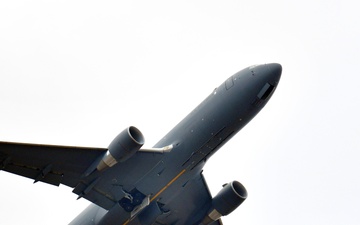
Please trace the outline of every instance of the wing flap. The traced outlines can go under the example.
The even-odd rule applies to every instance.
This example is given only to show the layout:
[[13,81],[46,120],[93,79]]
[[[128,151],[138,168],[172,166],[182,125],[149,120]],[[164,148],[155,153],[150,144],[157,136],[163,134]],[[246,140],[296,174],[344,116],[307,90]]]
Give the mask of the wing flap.
[[5,171],[23,176],[34,180],[34,182],[40,181],[57,186],[59,186],[61,182],[63,177],[62,174],[57,174],[50,172],[45,175],[43,175],[40,168],[38,168],[34,167],[30,168],[24,165],[20,165],[18,165],[14,164],[6,166],[3,170]]
[[111,209],[118,200],[113,197],[110,193],[106,192],[103,191],[97,188],[95,183],[99,180],[96,180],[92,182],[94,183],[87,184],[83,181],[79,183],[78,184],[73,191],[73,193],[78,194],[79,198],[81,197],[84,198],[105,209]]

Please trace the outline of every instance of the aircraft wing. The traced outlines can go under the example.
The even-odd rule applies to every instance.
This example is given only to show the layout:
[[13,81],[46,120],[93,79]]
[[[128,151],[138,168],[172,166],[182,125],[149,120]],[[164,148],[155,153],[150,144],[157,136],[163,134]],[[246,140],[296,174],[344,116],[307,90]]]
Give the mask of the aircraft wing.
[[39,181],[58,186],[62,184],[72,187],[75,187],[86,170],[95,160],[105,153],[107,149],[99,148],[94,148],[72,147],[67,146],[45,145],[18,143],[0,142],[0,170],[2,170],[19,175],[32,179],[36,182]]
[[[73,147],[69,146],[44,145],[34,144],[4,142],[0,142],[0,171],[2,170],[29,178],[34,180],[34,183],[39,181],[58,186],[61,184],[74,188],[73,192],[79,196],[84,198],[107,210],[111,209],[124,195],[123,189],[131,189],[131,185],[135,183],[140,177],[154,166],[162,157],[162,153],[146,152],[139,151],[124,163],[119,164],[113,167],[119,167],[115,175],[109,170],[101,174],[94,173],[90,176],[84,176],[93,165],[97,165],[107,151],[106,148]],[[134,165],[143,165],[135,169]],[[130,186],[123,187],[124,183]],[[123,181],[119,185],[118,181]]]
[[[164,213],[162,216],[158,217],[155,224],[199,224],[208,213],[211,206],[212,197],[209,190],[203,175],[201,173],[194,178],[188,181],[181,191],[170,203],[166,204],[164,210],[170,213]],[[221,219],[213,222],[209,225],[222,225]]]
[[[36,182],[39,181],[58,186],[61,184],[74,188],[74,193],[79,194],[80,190],[91,185],[87,179],[84,179],[84,174],[89,167],[106,153],[107,149],[103,148],[72,147],[68,146],[45,145],[4,142],[0,142],[0,169],[12,173],[32,179]],[[164,210],[171,213],[165,213],[156,219],[159,224],[171,224],[181,220],[180,224],[195,224],[203,219],[211,205],[212,197],[202,174],[197,175],[182,186],[183,190],[176,195],[171,202],[167,203]],[[99,182],[83,197],[100,206],[106,209],[110,209],[113,205],[123,197],[122,188],[112,184],[109,182]],[[125,162],[123,166],[124,170],[119,170],[118,176],[119,180],[123,180],[129,177],[136,179],[143,171],[129,170],[125,168],[128,168],[136,162],[144,165],[144,170],[150,170],[154,163],[147,163],[158,161],[162,154],[143,152],[137,152],[132,158]],[[211,223],[211,225],[222,225],[221,220]],[[103,179],[110,180],[105,172]],[[136,180],[129,180],[125,183],[132,183]],[[175,190],[169,193],[178,193]]]

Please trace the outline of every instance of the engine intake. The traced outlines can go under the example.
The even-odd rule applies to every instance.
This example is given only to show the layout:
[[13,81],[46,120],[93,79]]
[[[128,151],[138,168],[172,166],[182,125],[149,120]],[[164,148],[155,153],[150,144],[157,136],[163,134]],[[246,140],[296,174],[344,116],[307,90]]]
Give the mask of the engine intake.
[[143,146],[144,142],[144,137],[140,131],[140,130],[133,126],[130,126],[117,135],[113,141],[109,144],[108,150],[98,165],[97,170],[101,171],[109,167],[113,166],[119,162],[124,162],[132,156]]
[[233,181],[233,182],[227,184],[223,186],[223,187],[220,191],[212,200],[212,206],[208,213],[208,214],[203,220],[201,224],[204,225],[212,223],[214,221],[218,220],[221,216],[225,216],[229,214],[235,210],[247,197],[247,192],[245,188],[241,183],[237,181]]

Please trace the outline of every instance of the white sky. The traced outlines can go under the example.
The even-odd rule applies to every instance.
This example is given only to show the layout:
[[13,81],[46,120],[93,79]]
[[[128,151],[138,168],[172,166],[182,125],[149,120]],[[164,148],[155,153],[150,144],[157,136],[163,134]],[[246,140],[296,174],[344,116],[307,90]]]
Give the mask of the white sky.
[[[238,179],[249,191],[249,198],[234,213],[222,219],[225,225],[246,224],[288,225],[323,224],[360,224],[360,190],[360,140],[359,103],[360,25],[359,6],[356,1],[256,1],[182,1],[178,4],[167,1],[133,1],[127,4],[116,1],[1,1],[0,9],[0,140],[22,142],[100,147],[106,147],[117,134],[129,125],[135,125],[145,134],[147,147],[154,144],[229,76],[249,65],[276,62],[283,65],[283,74],[278,89],[263,111],[214,156],[205,167],[204,173],[213,194],[217,193],[224,183]],[[67,224],[89,203],[85,200],[76,201],[76,196],[65,186],[57,187],[38,183],[33,185],[31,180],[0,171],[1,224]]]

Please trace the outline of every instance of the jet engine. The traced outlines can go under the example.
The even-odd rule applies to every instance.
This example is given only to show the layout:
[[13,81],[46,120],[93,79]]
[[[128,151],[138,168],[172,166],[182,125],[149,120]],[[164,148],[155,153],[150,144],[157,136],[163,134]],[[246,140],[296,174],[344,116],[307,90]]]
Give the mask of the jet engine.
[[225,184],[218,194],[212,199],[212,206],[208,212],[207,216],[203,220],[201,224],[204,225],[209,224],[217,220],[222,216],[226,216],[236,209],[247,197],[247,192],[245,188],[241,183],[237,181],[230,182],[232,183]]
[[107,168],[113,166],[119,162],[124,162],[137,152],[141,148],[144,143],[144,137],[142,133],[134,126],[130,126],[117,135],[113,141],[109,144],[108,150],[102,159],[99,163],[97,167],[97,171],[102,171]]

